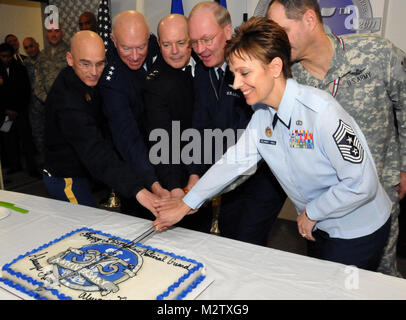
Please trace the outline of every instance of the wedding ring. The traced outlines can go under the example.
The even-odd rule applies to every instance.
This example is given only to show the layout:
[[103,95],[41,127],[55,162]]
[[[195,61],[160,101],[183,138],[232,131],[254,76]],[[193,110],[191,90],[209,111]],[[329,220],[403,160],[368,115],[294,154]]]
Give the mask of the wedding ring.
[[306,238],[307,234],[306,235],[305,233],[300,235],[304,238]]

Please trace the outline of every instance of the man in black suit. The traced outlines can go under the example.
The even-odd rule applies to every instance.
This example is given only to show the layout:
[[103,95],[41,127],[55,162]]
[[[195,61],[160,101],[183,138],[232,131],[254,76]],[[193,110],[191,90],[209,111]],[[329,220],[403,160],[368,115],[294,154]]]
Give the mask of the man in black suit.
[[[181,151],[187,142],[181,140],[182,132],[192,127],[194,97],[193,80],[195,61],[191,54],[188,35],[187,20],[182,14],[172,14],[162,19],[158,25],[158,41],[162,57],[153,67],[146,79],[143,93],[146,112],[146,123],[150,141],[150,160],[154,165],[157,176],[163,187],[170,191],[172,197],[183,198],[189,175],[188,168],[182,158]],[[199,215],[190,216],[181,222],[181,226],[205,232],[210,232],[211,214],[208,208],[203,208]],[[158,137],[168,137],[156,143]]]
[[110,136],[101,109],[100,93],[96,85],[100,78],[106,63],[103,40],[95,33],[89,30],[77,32],[72,38],[70,51],[66,55],[68,66],[61,70],[47,96],[46,104],[45,133],[45,166],[43,178],[46,187],[50,195],[56,199],[73,203],[97,207],[96,203],[90,188],[89,179],[93,177],[114,188],[122,194],[135,199],[143,206],[152,210],[151,202],[157,198],[143,187],[143,179],[133,171],[130,166],[119,158],[110,140]]
[[25,156],[26,168],[30,175],[38,177],[34,156],[35,149],[33,144],[30,124],[28,118],[28,109],[30,98],[30,83],[26,68],[13,58],[14,49],[8,43],[2,43],[0,47],[0,103],[3,116],[8,116],[9,120],[13,121],[12,125],[9,131],[2,133],[3,143],[5,154],[2,154],[10,168],[8,173],[13,173],[22,170],[21,153]]
[[[193,126],[203,134],[205,129],[219,130],[223,133],[234,131],[234,139],[238,138],[238,132],[245,129],[253,113],[251,106],[247,105],[242,92],[233,88],[234,78],[225,61],[224,54],[224,49],[227,40],[231,39],[232,33],[231,17],[224,7],[215,2],[205,1],[197,4],[190,13],[188,23],[191,46],[202,62],[196,66],[195,87],[195,105]],[[268,234],[286,198],[285,194],[267,166],[260,163],[254,175],[243,177],[248,179],[233,190],[222,195],[219,222],[220,233],[226,237],[261,245],[266,245]],[[222,154],[214,155],[211,163],[192,166],[189,187],[193,186],[197,181]],[[230,142],[224,134],[223,145],[223,153]],[[202,154],[206,157],[209,151],[205,146],[210,144],[205,141]]]
[[19,53],[20,46],[18,38],[15,35],[11,34],[10,34],[5,37],[5,42],[12,46],[14,50],[13,58],[18,62],[23,65],[23,61],[28,57]]

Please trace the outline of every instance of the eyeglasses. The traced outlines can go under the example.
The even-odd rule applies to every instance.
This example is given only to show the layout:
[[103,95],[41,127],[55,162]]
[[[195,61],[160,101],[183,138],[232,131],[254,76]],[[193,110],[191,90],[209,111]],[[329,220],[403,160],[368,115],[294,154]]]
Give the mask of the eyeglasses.
[[82,60],[78,62],[79,67],[85,70],[88,70],[94,67],[96,67],[96,69],[99,69],[104,68],[107,63],[107,60],[101,61],[94,64],[89,61],[82,61]]
[[23,47],[25,48],[23,49],[28,50],[30,48],[34,48],[34,44],[31,44]]
[[221,32],[221,30],[214,35],[210,37],[206,37],[196,40],[190,40],[190,44],[192,48],[196,49],[198,47],[198,43],[200,42],[204,44],[206,46],[211,46],[215,37]]

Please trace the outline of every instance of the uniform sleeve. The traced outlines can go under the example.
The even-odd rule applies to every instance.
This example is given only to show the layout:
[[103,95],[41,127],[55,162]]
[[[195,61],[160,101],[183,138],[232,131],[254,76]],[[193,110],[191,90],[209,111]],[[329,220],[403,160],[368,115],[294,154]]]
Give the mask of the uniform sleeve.
[[148,151],[140,131],[136,120],[131,110],[130,100],[126,95],[124,91],[114,87],[106,85],[101,85],[100,90],[103,101],[103,108],[105,115],[108,119],[113,140],[115,146],[124,160],[130,164],[134,171],[144,178],[144,183],[145,187],[150,188],[153,183],[157,181],[154,169],[149,161]]
[[[169,190],[176,188],[183,188],[182,182],[183,172],[183,164],[173,164],[171,151],[172,141],[171,136],[172,126],[170,94],[172,86],[164,81],[160,81],[160,79],[147,80],[145,85],[143,94],[146,112],[146,116],[148,132],[149,133],[155,129],[161,129],[169,134],[169,144],[167,150],[161,150],[169,155],[169,163],[159,163],[155,165],[155,171],[162,185]],[[153,144],[151,141],[151,147]]]
[[35,64],[34,74],[34,78],[33,91],[36,98],[43,104],[44,104],[47,97],[46,86],[45,88],[44,70],[40,68],[42,60],[40,55],[39,62]]
[[235,145],[229,148],[219,161],[218,161],[205,173],[183,199],[184,202],[190,207],[194,209],[198,208],[208,199],[218,194],[241,175],[248,174],[257,164],[262,158],[257,148],[256,139],[255,121],[252,120]]
[[406,171],[406,56],[405,52],[394,46],[393,45],[391,52],[390,70],[387,89],[388,91],[388,95],[391,99],[396,117],[399,136],[401,160],[401,171]]
[[72,146],[75,150],[81,161],[89,171],[92,176],[96,177],[122,194],[127,197],[135,196],[143,187],[143,179],[138,176],[122,161],[118,157],[111,145],[104,138],[93,118],[83,111],[86,106],[80,105],[80,103],[71,96],[65,96],[65,99],[58,100],[61,106],[56,114],[58,123],[65,138]]
[[322,194],[308,203],[306,207],[306,212],[310,219],[317,221],[345,216],[374,198],[377,192],[379,182],[374,163],[364,136],[356,123],[338,104],[336,109],[333,104],[325,108],[318,117],[315,137],[317,136],[321,145],[322,156],[328,158],[337,175],[338,182],[330,187]]

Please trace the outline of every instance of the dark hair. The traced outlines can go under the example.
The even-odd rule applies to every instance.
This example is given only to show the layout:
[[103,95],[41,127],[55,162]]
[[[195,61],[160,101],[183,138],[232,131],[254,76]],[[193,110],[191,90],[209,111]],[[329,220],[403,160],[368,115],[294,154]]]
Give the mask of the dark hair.
[[13,34],[9,34],[5,36],[4,41],[5,42],[7,42],[7,39],[11,36],[17,37]]
[[290,55],[291,49],[288,37],[284,30],[276,23],[264,17],[253,17],[235,29],[235,33],[230,41],[228,39],[225,49],[225,57],[228,63],[232,58],[232,54],[242,59],[244,55],[261,61],[265,65],[270,63],[274,58],[279,57],[283,63],[283,67],[282,71],[285,78],[291,78],[292,76],[290,66]]
[[11,54],[12,56],[14,53],[14,48],[10,45],[7,43],[5,42],[0,44],[0,52],[4,52],[9,51]]
[[268,8],[274,3],[280,3],[284,8],[286,13],[286,17],[290,19],[300,20],[306,11],[310,9],[315,12],[319,22],[322,22],[322,17],[320,8],[319,4],[317,0],[272,0]]

